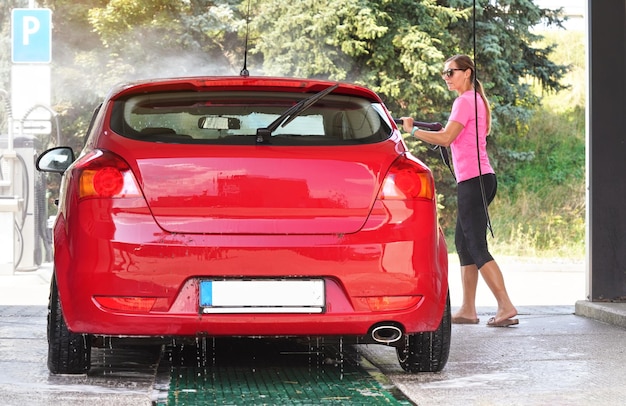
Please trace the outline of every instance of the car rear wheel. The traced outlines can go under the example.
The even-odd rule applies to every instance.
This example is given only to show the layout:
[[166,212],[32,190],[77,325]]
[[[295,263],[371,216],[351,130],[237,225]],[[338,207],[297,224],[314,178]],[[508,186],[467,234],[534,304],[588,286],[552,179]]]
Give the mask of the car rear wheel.
[[50,372],[54,374],[82,374],[87,372],[90,368],[91,356],[91,343],[89,335],[72,333],[68,329],[63,316],[55,276],[53,275],[52,279],[49,299],[47,332],[48,342],[48,367]]
[[396,348],[398,359],[401,367],[408,372],[437,372],[442,370],[447,362],[449,354],[451,338],[451,317],[450,298],[448,293],[446,304],[439,327],[434,332],[425,332],[409,334],[404,337],[405,345]]

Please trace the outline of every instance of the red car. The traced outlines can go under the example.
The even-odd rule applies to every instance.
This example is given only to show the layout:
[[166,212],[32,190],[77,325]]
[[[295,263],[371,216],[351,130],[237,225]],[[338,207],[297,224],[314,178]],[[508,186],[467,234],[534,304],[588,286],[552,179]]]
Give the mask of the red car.
[[90,368],[90,349],[104,336],[144,337],[291,336],[341,337],[359,343],[379,343],[396,347],[401,367],[412,372],[441,370],[447,362],[451,337],[446,244],[438,223],[434,182],[430,169],[410,154],[386,107],[374,92],[356,85],[317,80],[258,77],[195,77],[136,82],[114,88],[94,114],[84,149],[75,161],[71,148],[59,147],[44,152],[36,162],[40,171],[64,173],[54,231],[54,275],[51,286],[48,324],[49,368],[52,373],[83,373]]

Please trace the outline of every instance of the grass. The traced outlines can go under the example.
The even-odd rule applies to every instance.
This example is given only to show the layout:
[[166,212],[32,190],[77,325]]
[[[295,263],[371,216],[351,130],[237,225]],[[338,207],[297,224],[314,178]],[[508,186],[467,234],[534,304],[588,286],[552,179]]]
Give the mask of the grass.
[[571,70],[565,78],[564,83],[570,85],[569,89],[544,96],[531,121],[524,126],[526,132],[497,135],[498,152],[495,157],[499,181],[498,195],[489,209],[496,237],[489,240],[493,254],[542,257],[584,258],[585,252],[585,95],[584,40],[582,32],[546,32],[545,40],[558,44],[553,59],[556,63],[571,65]]

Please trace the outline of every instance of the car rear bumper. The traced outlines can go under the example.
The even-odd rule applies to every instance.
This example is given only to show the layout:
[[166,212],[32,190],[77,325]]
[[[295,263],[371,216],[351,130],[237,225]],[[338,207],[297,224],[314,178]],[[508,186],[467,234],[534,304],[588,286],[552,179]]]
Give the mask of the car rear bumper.
[[[366,336],[378,324],[393,324],[406,333],[433,331],[438,327],[445,305],[447,290],[447,253],[443,239],[434,221],[429,223],[421,219],[418,226],[407,222],[386,233],[381,229],[346,235],[299,235],[237,236],[168,234],[154,225],[117,222],[114,230],[66,224],[61,216],[55,227],[55,271],[63,313],[69,329],[74,332],[99,335],[150,336]],[[322,313],[272,313],[202,314],[199,304],[199,286],[201,281],[211,279],[260,279],[273,280],[311,278],[323,280],[326,294]],[[123,303],[137,298],[145,305],[134,308]],[[406,298],[405,305],[385,304],[399,297]],[[406,234],[411,240],[402,239]]]

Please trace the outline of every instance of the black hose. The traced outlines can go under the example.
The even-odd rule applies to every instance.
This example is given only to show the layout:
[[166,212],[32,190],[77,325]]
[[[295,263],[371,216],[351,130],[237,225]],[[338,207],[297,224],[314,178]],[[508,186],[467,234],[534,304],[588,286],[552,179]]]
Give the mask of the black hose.
[[474,82],[475,120],[476,140],[477,156],[479,175],[479,183],[480,183],[482,199],[487,223],[487,227],[490,232],[493,238],[494,234],[488,209],[488,205],[482,174],[479,141],[478,114],[477,100],[478,96],[477,93],[478,85],[477,72],[476,49],[476,0],[473,0],[473,49],[474,71]]

